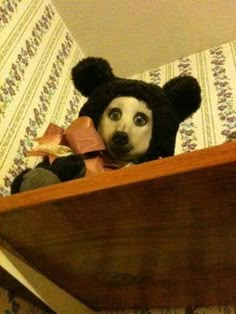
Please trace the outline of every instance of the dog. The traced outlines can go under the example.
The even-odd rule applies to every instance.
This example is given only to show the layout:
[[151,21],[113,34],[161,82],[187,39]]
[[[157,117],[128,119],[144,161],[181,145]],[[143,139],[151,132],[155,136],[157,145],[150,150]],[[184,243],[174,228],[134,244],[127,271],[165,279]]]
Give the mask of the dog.
[[109,154],[117,163],[122,162],[127,162],[136,163],[139,159],[142,156],[146,153],[149,147],[152,135],[153,121],[152,112],[144,101],[139,100],[134,97],[117,97],[112,100],[103,113],[98,126],[98,132],[105,144]]

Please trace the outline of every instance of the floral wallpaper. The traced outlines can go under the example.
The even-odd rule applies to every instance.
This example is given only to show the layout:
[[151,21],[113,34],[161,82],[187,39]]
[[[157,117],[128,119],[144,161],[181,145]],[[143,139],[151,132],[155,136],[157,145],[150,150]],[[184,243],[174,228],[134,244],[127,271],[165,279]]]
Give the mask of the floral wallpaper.
[[197,78],[201,86],[202,92],[202,104],[201,109],[191,117],[182,123],[178,133],[176,147],[176,154],[182,153],[194,150],[217,145],[236,138],[236,44],[235,40],[216,47],[182,58],[153,70],[138,74],[134,78],[142,79],[162,86],[167,81],[173,77],[180,75],[190,74]]
[[12,294],[12,293],[1,287],[0,288],[0,313],[3,314],[52,314],[52,312],[46,312],[42,310],[41,310],[34,305]]
[[[71,67],[82,58],[83,54],[53,6],[50,0],[2,0],[0,4],[0,126],[0,196],[5,196],[9,194],[9,188],[14,176],[27,167],[36,165],[37,160],[26,158],[25,154],[32,146],[32,140],[36,137],[42,135],[51,121],[65,127],[77,116],[84,100],[82,96],[74,89],[70,77]],[[236,138],[236,40],[180,59],[155,69],[138,74],[132,77],[157,84],[162,85],[171,78],[178,75],[191,74],[198,79],[202,89],[202,107],[197,113],[182,123],[178,133],[176,148],[176,154],[182,153],[220,144]],[[219,314],[231,314],[236,313],[235,307],[223,305],[207,308],[182,308],[140,309],[121,312],[128,314]],[[19,313],[43,313],[36,309],[30,309],[30,304],[26,304],[21,300],[9,301],[6,290],[0,288],[0,313],[8,314]]]
[[42,134],[50,122],[65,126],[78,115],[79,109],[82,103],[82,98],[72,85],[70,78],[70,69],[83,55],[50,1],[34,0],[4,0],[0,6],[1,19],[0,26],[0,71],[1,75],[0,88],[0,123],[1,127],[0,144],[0,196],[8,195],[10,185],[14,176],[29,166],[33,166],[38,160],[27,159],[24,154],[32,145],[32,140],[38,135]]
[[[107,314],[113,314],[111,313],[118,314],[235,314],[236,312],[236,307],[223,305],[224,306],[214,306],[205,308],[201,307],[196,307],[176,308],[171,307],[167,308],[162,308],[154,310],[142,309],[129,311],[125,311],[117,312],[117,311],[106,313]],[[100,312],[100,314],[104,313],[106,312]]]

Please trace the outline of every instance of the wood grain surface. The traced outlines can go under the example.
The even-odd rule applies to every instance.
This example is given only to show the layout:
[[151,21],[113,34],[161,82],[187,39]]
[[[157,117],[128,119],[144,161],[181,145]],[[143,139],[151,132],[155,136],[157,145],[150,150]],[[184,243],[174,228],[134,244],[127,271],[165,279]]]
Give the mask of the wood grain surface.
[[98,310],[126,309],[137,307],[184,306],[191,305],[234,304],[236,297],[236,143],[228,143],[219,146],[118,170],[92,177],[80,179],[0,199],[0,236],[7,241],[34,266],[67,291],[92,308]]

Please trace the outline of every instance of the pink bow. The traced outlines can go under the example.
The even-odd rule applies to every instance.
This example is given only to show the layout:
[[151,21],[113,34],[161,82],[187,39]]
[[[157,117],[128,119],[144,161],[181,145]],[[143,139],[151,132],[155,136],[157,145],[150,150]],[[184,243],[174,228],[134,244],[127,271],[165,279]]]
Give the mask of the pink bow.
[[[59,155],[54,152],[59,151],[67,151],[68,155],[72,153],[77,154],[85,154],[93,152],[100,152],[105,150],[105,146],[102,140],[94,127],[93,121],[90,117],[84,116],[76,119],[70,126],[65,129],[56,125],[57,124],[50,123],[43,137],[38,138],[34,139],[39,143],[39,146],[26,154],[29,156],[39,156],[44,157],[48,156],[51,164]],[[98,155],[93,158],[85,158],[86,168],[87,168],[86,175],[92,175],[101,172],[105,172],[103,161],[101,157]]]

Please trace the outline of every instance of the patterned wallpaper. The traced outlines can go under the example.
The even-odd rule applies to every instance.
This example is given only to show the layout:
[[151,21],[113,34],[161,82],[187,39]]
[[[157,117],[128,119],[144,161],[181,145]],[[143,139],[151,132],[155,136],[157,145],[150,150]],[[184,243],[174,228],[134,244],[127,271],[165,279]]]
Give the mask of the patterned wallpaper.
[[15,296],[10,292],[0,287],[0,313],[3,314],[50,314],[38,308],[34,305],[33,304],[26,301],[21,298]]
[[187,57],[182,58],[156,69],[139,74],[134,77],[140,79],[162,85],[171,78],[179,75],[190,74],[197,78],[201,86],[202,92],[202,104],[201,109],[190,118],[183,122],[179,130],[176,145],[176,154],[182,153],[217,145],[225,142],[232,138],[236,138],[236,46],[236,40],[202,52],[197,53]]
[[[81,51],[57,13],[50,0],[3,0],[0,5],[0,39],[0,130],[0,197],[9,194],[9,187],[14,176],[28,166],[34,166],[37,160],[25,157],[25,152],[31,148],[33,138],[42,135],[48,124],[53,122],[65,127],[76,117],[84,99],[73,88],[70,77],[71,68],[83,55]],[[176,147],[176,154],[216,145],[236,137],[236,40],[220,46],[189,56],[155,69],[139,74],[133,77],[161,85],[171,78],[178,75],[191,74],[199,80],[202,90],[203,101],[201,109],[181,125],[178,135]],[[236,309],[231,306],[219,306],[200,309],[189,308],[185,309],[168,308],[155,310],[146,310],[126,311],[125,314],[211,314],[215,313],[224,314],[231,314],[236,313]],[[16,313],[6,309],[4,314]],[[18,313],[30,313],[23,310]]]
[[83,98],[76,92],[71,83],[70,74],[71,67],[83,56],[80,50],[50,1],[40,0],[4,0],[0,7],[2,16],[0,24],[0,79],[0,125],[1,129],[0,142],[0,195],[7,195],[13,177],[27,166],[32,166],[38,161],[25,158],[25,153],[32,145],[32,139],[43,133],[49,123],[53,122],[62,126],[66,125],[77,116]]
[[[213,306],[206,308],[197,307],[177,308],[170,307],[168,308],[163,308],[154,310],[138,309],[140,310],[125,311],[117,312],[117,311],[106,313],[107,314],[235,314],[236,312],[236,308],[233,306],[229,306],[223,305],[225,306]],[[103,312],[100,312],[100,314],[103,314]]]

